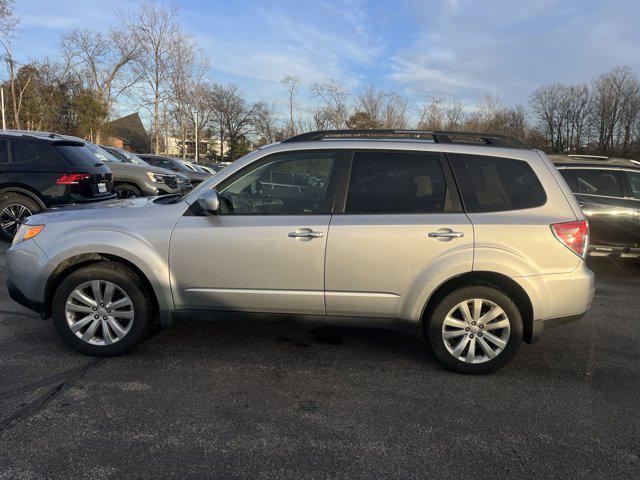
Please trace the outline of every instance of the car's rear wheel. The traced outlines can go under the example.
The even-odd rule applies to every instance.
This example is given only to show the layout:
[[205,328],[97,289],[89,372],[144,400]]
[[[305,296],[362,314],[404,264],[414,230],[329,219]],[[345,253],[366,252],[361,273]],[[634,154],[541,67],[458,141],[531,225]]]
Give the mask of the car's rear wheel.
[[20,225],[31,215],[41,211],[40,206],[34,201],[26,196],[11,192],[3,194],[0,200],[0,236],[7,241],[11,241]]
[[133,185],[127,184],[119,184],[114,187],[114,190],[119,198],[123,199],[128,198],[132,198],[141,197],[142,195],[141,191]]
[[515,303],[502,291],[491,286],[474,285],[453,291],[442,299],[433,311],[426,329],[428,340],[434,353],[441,363],[451,370],[462,373],[482,374],[492,372],[505,365],[516,353],[522,341],[523,331],[522,317]]
[[153,318],[153,303],[141,280],[137,274],[126,266],[112,262],[101,262],[78,269],[65,278],[55,291],[52,308],[54,325],[63,340],[71,347],[83,354],[98,356],[114,356],[124,353],[146,337],[149,333]]

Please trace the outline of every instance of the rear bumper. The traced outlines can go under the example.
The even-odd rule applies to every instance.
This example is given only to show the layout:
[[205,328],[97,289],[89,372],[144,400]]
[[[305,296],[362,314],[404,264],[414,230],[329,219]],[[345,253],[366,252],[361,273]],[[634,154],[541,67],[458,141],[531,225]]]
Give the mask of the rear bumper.
[[545,329],[579,320],[589,308],[595,293],[595,280],[593,272],[587,268],[586,263],[582,262],[573,272],[562,274],[553,274],[514,278],[523,288],[531,301],[533,309],[533,322],[530,331],[525,331],[525,341],[532,344],[540,337]]

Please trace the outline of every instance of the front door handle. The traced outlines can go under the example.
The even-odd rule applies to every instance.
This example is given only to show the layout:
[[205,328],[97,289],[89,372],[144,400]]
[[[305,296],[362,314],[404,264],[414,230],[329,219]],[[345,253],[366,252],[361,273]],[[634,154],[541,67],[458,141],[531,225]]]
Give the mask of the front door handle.
[[289,238],[310,239],[322,237],[325,236],[323,232],[314,231],[308,228],[300,228],[295,231],[287,233]]
[[428,235],[429,238],[435,238],[445,240],[450,240],[456,238],[460,238],[464,236],[464,232],[456,232],[449,229],[441,229],[435,232],[429,232]]

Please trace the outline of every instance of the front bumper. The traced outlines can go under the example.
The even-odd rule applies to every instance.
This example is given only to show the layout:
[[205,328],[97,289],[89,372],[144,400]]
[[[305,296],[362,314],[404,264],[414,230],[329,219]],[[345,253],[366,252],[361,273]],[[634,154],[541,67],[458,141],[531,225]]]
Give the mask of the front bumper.
[[19,304],[39,314],[44,320],[45,316],[45,311],[43,303],[33,301],[28,299],[13,282],[10,278],[7,277],[6,282],[6,286],[9,294],[12,299]]

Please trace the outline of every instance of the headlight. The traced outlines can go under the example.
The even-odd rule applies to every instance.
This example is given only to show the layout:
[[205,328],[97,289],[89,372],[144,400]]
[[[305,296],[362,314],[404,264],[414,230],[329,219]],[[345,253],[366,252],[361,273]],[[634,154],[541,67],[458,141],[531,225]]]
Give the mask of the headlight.
[[45,225],[30,225],[22,224],[18,229],[12,241],[12,245],[22,242],[35,237],[44,229]]
[[145,172],[150,181],[157,183],[165,183],[163,175],[156,174],[152,172]]

